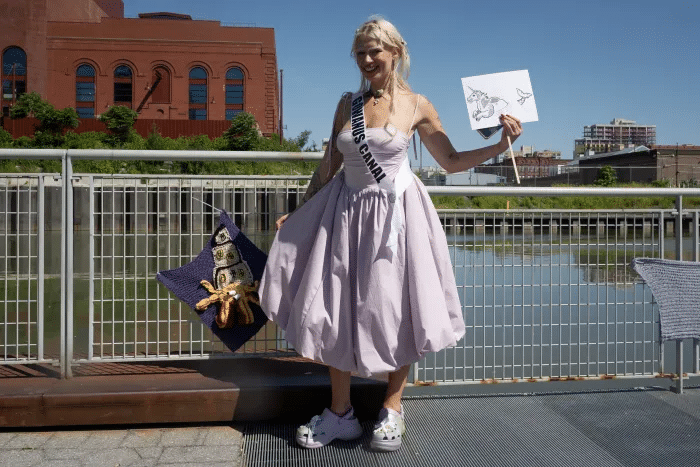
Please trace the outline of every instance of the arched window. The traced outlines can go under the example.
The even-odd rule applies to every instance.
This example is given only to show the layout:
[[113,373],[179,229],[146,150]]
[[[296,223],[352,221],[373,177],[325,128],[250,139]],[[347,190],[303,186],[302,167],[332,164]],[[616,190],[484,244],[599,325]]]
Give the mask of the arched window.
[[19,97],[27,91],[27,56],[23,49],[14,46],[8,48],[3,52],[2,59],[2,94],[0,97],[2,104],[3,115],[9,114],[9,109]]
[[153,103],[166,104],[171,102],[171,83],[170,72],[165,66],[156,66],[153,71],[151,83],[151,102]]
[[244,76],[243,71],[239,68],[235,67],[229,69],[226,74],[226,119],[229,120],[233,119],[236,115],[244,110]]
[[195,67],[191,69],[189,76],[189,120],[207,120],[207,73],[205,69],[201,67]]
[[131,68],[125,65],[121,65],[116,68],[114,72],[114,104],[126,106],[130,108],[132,107],[133,93],[133,74]]
[[76,69],[76,110],[80,118],[94,118],[95,114],[95,70],[91,65],[83,64]]

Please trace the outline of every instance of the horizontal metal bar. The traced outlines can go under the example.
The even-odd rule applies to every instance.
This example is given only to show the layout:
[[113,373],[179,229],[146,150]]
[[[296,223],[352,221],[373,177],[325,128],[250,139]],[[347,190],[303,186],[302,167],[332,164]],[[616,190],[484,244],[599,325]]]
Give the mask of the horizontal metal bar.
[[142,160],[165,161],[210,161],[214,160],[225,161],[316,161],[323,159],[323,152],[279,152],[257,151],[207,151],[185,150],[127,150],[105,149],[88,150],[68,149],[0,149],[0,159],[61,159],[65,154],[74,160]]
[[61,160],[65,155],[67,150],[63,149],[16,149],[0,148],[0,159],[26,159],[49,160]]
[[700,189],[696,188],[613,188],[607,187],[603,188],[583,187],[502,187],[480,186],[427,186],[426,188],[429,194],[434,195],[488,196],[516,196],[520,197],[527,196],[595,196],[618,197],[645,197],[668,196],[700,196]]

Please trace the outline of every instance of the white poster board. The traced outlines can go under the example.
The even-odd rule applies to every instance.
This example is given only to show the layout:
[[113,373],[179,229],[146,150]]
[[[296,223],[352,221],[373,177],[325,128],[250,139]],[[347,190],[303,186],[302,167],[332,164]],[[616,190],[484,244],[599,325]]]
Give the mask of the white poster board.
[[519,119],[521,123],[537,121],[538,117],[533,90],[531,84],[528,70],[513,71],[462,78],[462,82],[470,120],[471,128],[474,130],[501,125],[499,119],[501,114],[509,114]]

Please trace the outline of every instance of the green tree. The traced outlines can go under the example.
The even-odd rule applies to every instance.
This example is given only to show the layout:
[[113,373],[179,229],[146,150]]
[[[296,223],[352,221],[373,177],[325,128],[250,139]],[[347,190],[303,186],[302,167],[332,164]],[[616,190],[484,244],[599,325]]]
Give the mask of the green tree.
[[250,151],[255,149],[260,137],[256,122],[252,114],[245,112],[241,112],[232,119],[231,126],[224,132],[223,136],[228,142],[226,150],[239,151]]
[[106,124],[107,128],[114,136],[118,142],[122,143],[126,142],[133,131],[134,124],[138,116],[137,112],[125,106],[116,105],[111,107],[105,112],[99,116],[99,120]]
[[615,170],[610,166],[602,166],[599,170],[596,178],[594,182],[594,186],[602,186],[607,187],[614,186],[617,182],[617,175]]
[[65,129],[72,128],[77,128],[79,124],[78,114],[74,109],[69,107],[59,110],[47,101],[43,100],[39,94],[35,92],[23,94],[18,100],[16,104],[10,109],[10,117],[14,119],[30,117],[36,118],[40,123],[35,129],[34,142],[34,146],[43,147],[60,147],[64,140],[63,133]]
[[11,134],[7,131],[4,128],[0,127],[0,147],[11,147],[13,142],[13,139]]
[[[310,130],[304,130],[296,137],[291,139],[290,141],[297,145],[299,149],[299,150],[304,151],[304,149],[308,142],[311,132]],[[314,145],[315,147],[315,142]]]

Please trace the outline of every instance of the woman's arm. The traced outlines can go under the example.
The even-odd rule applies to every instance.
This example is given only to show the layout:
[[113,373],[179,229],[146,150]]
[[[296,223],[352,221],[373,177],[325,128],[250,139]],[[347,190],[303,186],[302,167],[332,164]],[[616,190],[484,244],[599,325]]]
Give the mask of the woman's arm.
[[509,115],[501,115],[500,120],[503,125],[501,139],[497,144],[473,150],[459,152],[455,149],[444,131],[437,112],[431,103],[426,98],[421,98],[419,106],[419,118],[416,127],[422,141],[435,160],[449,173],[461,172],[476,166],[508,149],[508,137],[510,136],[511,143],[517,139],[522,132],[522,127],[519,120]]
[[[333,127],[330,141],[323,158],[313,174],[305,193],[296,209],[298,209],[326,185],[331,180],[342,164],[343,160],[342,153],[337,149],[336,142],[337,135],[343,127],[346,111],[349,107],[349,100],[352,96],[347,94],[341,98],[338,104],[334,118]],[[280,229],[290,214],[285,214],[276,221],[276,226],[278,230]]]
[[342,153],[337,149],[336,138],[344,123],[345,112],[348,107],[347,101],[350,97],[345,94],[338,103],[334,118],[332,133],[328,147],[326,148],[324,156],[312,177],[306,192],[302,200],[302,204],[307,201],[330,181],[342,164],[343,158]]

